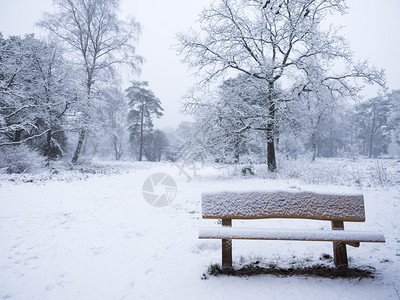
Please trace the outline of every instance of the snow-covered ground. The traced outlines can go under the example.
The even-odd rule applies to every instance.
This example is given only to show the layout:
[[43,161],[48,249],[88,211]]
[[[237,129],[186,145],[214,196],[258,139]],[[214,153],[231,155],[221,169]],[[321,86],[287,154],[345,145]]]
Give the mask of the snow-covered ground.
[[[235,299],[264,298],[275,299],[291,298],[302,299],[400,299],[400,210],[399,161],[389,159],[387,167],[372,162],[363,169],[360,162],[354,164],[358,169],[345,173],[344,169],[352,168],[352,162],[322,161],[313,165],[305,180],[299,172],[303,167],[292,165],[293,174],[276,178],[243,178],[232,175],[235,171],[210,167],[197,170],[197,175],[188,167],[183,170],[191,177],[186,176],[175,164],[123,163],[112,165],[113,172],[64,171],[34,175],[1,175],[0,186],[0,299],[207,299],[212,298]],[[348,247],[351,268],[375,268],[375,278],[353,279],[300,276],[282,277],[266,275],[252,276],[203,276],[211,264],[221,262],[221,242],[217,240],[198,240],[199,226],[212,224],[217,221],[201,219],[200,196],[202,192],[222,190],[260,190],[271,188],[313,190],[360,191],[365,195],[366,223],[345,223],[346,229],[380,231],[385,234],[386,244],[362,243],[359,248]],[[255,261],[265,265],[275,265],[279,267],[323,265],[333,266],[331,259],[321,259],[324,254],[332,254],[332,242],[235,241],[233,243],[233,260],[236,267]],[[142,191],[145,179],[158,171],[168,174],[176,181],[177,193],[173,202],[165,207],[154,207],[145,200]],[[295,220],[254,220],[248,221],[233,221],[233,225],[262,227],[305,228],[330,228],[330,222]],[[346,175],[332,174],[315,185],[317,170],[328,171],[327,164],[343,171]],[[364,177],[368,166],[373,169],[369,182]],[[330,180],[341,185],[331,186],[322,185]],[[379,184],[378,180],[382,180],[390,184]]]

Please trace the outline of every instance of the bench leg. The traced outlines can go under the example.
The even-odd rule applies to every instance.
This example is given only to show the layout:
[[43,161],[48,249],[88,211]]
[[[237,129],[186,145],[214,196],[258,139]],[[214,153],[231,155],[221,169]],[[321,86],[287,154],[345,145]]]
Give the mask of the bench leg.
[[[232,267],[232,240],[230,239],[222,239],[222,268],[225,269],[231,269]],[[222,219],[222,226],[227,226],[231,227],[232,224],[231,219]]]
[[[348,260],[347,255],[346,244],[342,242],[333,242],[333,246],[334,262],[336,267],[347,267],[348,265]],[[332,229],[335,230],[344,230],[344,225],[342,221],[332,221]]]

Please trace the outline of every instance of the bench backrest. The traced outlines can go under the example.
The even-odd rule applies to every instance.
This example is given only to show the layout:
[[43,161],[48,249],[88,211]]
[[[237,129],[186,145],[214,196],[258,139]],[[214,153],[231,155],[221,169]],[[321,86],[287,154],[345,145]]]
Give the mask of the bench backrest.
[[292,218],[342,221],[365,222],[364,200],[362,195],[346,195],[324,194],[309,192],[294,192],[279,191],[275,192],[234,192],[202,193],[202,216],[206,219],[252,219],[275,218]]

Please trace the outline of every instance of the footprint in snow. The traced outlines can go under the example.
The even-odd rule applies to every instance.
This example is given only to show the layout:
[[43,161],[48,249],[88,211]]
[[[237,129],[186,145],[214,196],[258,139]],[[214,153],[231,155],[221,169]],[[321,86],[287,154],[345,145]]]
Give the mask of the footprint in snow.
[[91,254],[95,256],[97,256],[101,254],[103,252],[104,248],[102,247],[94,247],[90,249]]

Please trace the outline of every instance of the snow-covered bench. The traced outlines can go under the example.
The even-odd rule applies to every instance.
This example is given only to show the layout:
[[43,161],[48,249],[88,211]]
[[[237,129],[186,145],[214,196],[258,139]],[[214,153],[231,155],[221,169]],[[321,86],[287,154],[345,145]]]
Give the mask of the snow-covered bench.
[[[363,195],[329,194],[323,194],[308,192],[274,191],[270,192],[236,192],[202,193],[202,219],[222,219],[222,227],[205,227],[199,230],[199,239],[222,239],[222,268],[232,268],[232,239],[269,240],[328,241],[333,241],[334,262],[336,266],[348,266],[346,244],[359,248],[360,242],[385,242],[384,234],[373,232],[344,230],[344,222],[365,222],[364,200]],[[244,228],[232,227],[232,219],[263,219],[266,218],[290,218],[324,220],[331,221],[332,230],[314,230],[251,228]]]

